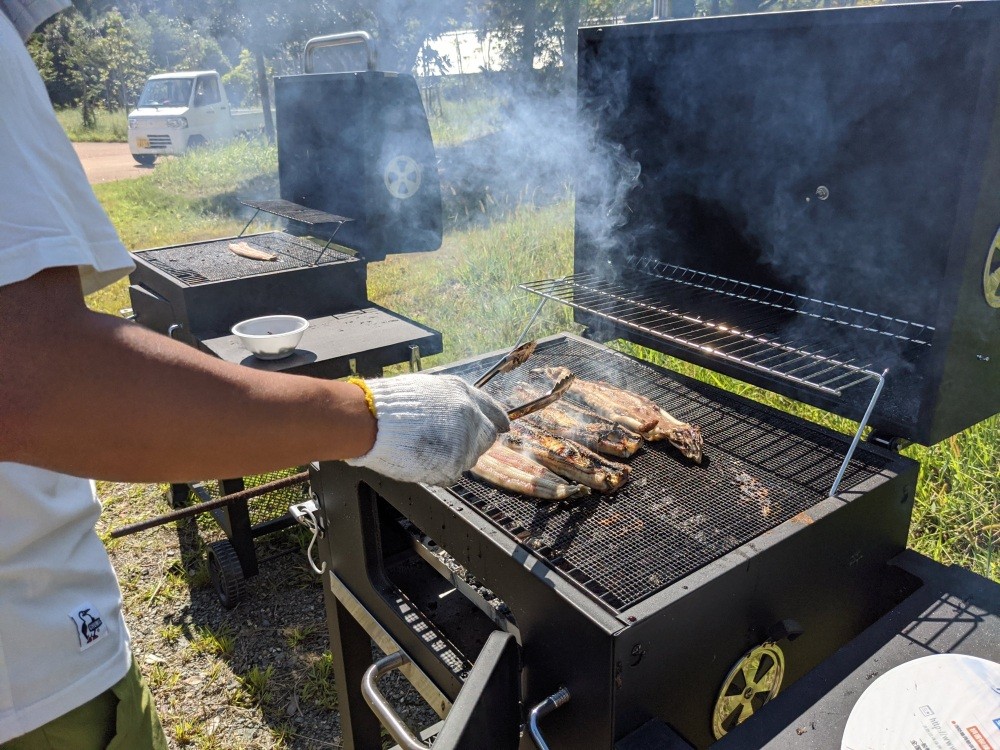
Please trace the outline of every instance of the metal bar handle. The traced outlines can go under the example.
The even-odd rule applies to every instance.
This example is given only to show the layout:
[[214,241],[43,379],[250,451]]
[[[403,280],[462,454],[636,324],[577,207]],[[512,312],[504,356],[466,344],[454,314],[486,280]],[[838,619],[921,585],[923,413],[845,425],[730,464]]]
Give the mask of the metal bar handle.
[[308,482],[309,474],[304,471],[295,474],[234,493],[223,495],[217,498],[197,504],[178,509],[144,521],[126,525],[110,532],[110,538],[118,538],[154,527],[164,525],[170,522],[180,520],[238,502],[256,498],[273,491]]
[[313,61],[313,54],[316,49],[327,47],[360,44],[365,45],[367,54],[367,71],[374,71],[377,67],[377,52],[374,41],[370,35],[364,31],[349,32],[327,35],[312,38],[307,41],[304,50],[304,73],[309,74],[313,73],[314,68]]
[[380,677],[393,670],[410,663],[410,659],[400,650],[380,659],[367,669],[362,680],[362,695],[384,728],[403,750],[427,750],[427,746],[416,737],[378,689],[376,682]]
[[570,695],[566,687],[561,687],[558,691],[536,705],[530,710],[528,723],[531,736],[539,750],[549,750],[549,747],[541,733],[538,722],[541,718],[562,706],[569,701]]
[[851,460],[861,439],[862,434],[874,410],[875,405],[884,387],[888,369],[886,369],[878,377],[877,385],[867,408],[859,424],[848,450],[835,478],[829,494],[830,498],[836,496],[841,482],[846,473]]

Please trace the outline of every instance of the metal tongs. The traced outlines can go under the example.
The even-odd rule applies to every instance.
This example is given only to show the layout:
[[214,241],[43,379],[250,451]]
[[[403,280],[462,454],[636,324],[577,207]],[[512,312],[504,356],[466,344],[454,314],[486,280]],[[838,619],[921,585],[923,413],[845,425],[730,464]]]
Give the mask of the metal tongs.
[[533,353],[537,345],[537,341],[530,341],[513,349],[496,363],[474,383],[474,387],[481,388],[494,377],[498,374],[509,372],[524,363]]
[[[534,352],[537,345],[537,341],[530,341],[513,349],[506,355],[498,361],[474,383],[474,387],[481,388],[494,377],[498,374],[510,372],[527,361]],[[510,420],[515,420],[539,410],[558,400],[569,389],[575,378],[574,374],[569,374],[556,382],[547,394],[507,411],[507,415]]]
[[560,399],[565,392],[570,388],[575,379],[575,375],[571,373],[559,379],[548,393],[540,397],[513,408],[507,411],[508,419],[512,421],[533,413],[551,404]]

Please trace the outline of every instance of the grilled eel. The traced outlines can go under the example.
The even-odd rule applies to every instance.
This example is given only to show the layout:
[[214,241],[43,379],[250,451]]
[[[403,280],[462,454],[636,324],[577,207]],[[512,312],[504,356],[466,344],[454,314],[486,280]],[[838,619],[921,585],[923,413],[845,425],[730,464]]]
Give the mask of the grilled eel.
[[[589,381],[577,378],[563,398],[580,404],[600,415],[634,430],[650,441],[666,440],[688,458],[701,464],[703,453],[703,439],[700,426],[682,422],[674,417],[648,398],[602,381]],[[566,376],[570,371],[564,367],[547,367],[532,370],[531,375],[548,380],[555,380]]]
[[[642,446],[643,440],[640,435],[610,420],[568,401],[560,400],[539,411],[522,418],[520,421],[535,427],[554,436],[569,439],[593,451],[619,458],[629,458]],[[536,392],[526,385],[517,385],[514,390],[514,398],[523,399],[532,398]]]
[[591,450],[571,440],[554,436],[522,422],[513,422],[510,431],[500,438],[506,446],[529,456],[554,473],[603,493],[614,492],[628,480],[631,469],[626,465],[610,461]]
[[563,500],[579,495],[589,494],[590,489],[582,485],[568,482],[542,465],[523,454],[510,448],[498,441],[484,453],[470,471],[472,475],[492,485],[521,494],[543,500]]

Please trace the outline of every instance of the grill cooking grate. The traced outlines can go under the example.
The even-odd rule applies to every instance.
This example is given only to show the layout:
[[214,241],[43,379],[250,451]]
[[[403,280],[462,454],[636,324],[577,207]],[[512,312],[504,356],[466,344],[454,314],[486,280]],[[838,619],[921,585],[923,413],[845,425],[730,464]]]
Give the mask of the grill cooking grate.
[[522,284],[521,288],[666,342],[711,355],[763,373],[838,397],[846,390],[880,378],[870,362],[858,362],[837,352],[806,349],[795,337],[803,331],[791,321],[822,329],[820,334],[810,334],[809,341],[843,341],[837,332],[848,328],[861,335],[893,340],[903,347],[927,347],[934,332],[932,327],[639,257],[630,256],[627,270],[615,279],[586,274]]
[[211,282],[241,278],[311,266],[342,262],[357,262],[353,257],[328,248],[324,253],[323,247],[304,239],[297,238],[282,232],[273,232],[245,237],[238,241],[247,243],[256,248],[278,256],[278,261],[258,261],[239,256],[229,250],[229,244],[236,240],[227,239],[148,250],[138,253],[142,259],[186,285],[191,286]]
[[[632,467],[632,480],[613,497],[592,495],[581,500],[547,505],[494,488],[468,476],[452,488],[463,500],[618,613],[825,499],[831,478],[837,471],[844,455],[844,442],[764,407],[741,402],[712,387],[695,384],[689,387],[667,374],[602,347],[573,339],[563,339],[541,347],[525,365],[488,383],[487,389],[502,399],[530,367],[565,365],[582,378],[609,381],[651,398],[679,418],[699,424],[704,431],[706,460],[701,467],[688,463],[666,443],[649,444],[627,461]],[[862,447],[850,463],[842,485],[846,490],[884,470],[889,462]],[[449,370],[472,382],[493,363],[485,361]]]
[[340,224],[351,219],[279,199],[277,200],[239,200],[244,205],[262,211],[308,225],[329,224],[333,223]]

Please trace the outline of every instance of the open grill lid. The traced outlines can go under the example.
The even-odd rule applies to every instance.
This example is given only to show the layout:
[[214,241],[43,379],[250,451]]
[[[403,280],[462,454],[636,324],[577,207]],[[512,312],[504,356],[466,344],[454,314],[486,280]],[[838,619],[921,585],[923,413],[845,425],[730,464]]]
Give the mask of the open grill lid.
[[616,165],[610,179],[578,183],[574,276],[523,287],[574,307],[576,318],[598,338],[627,338],[854,419],[862,418],[883,371],[888,374],[869,423],[885,434],[930,445],[1000,411],[1000,248],[1000,2],[868,7],[647,23],[580,30],[579,106],[583,121],[596,121],[594,149]]
[[275,78],[280,196],[287,201],[349,218],[336,235],[336,242],[360,252],[366,260],[383,260],[387,254],[438,250],[442,240],[442,201],[435,154],[427,118],[415,79],[411,76],[372,70],[343,73],[311,73]]

